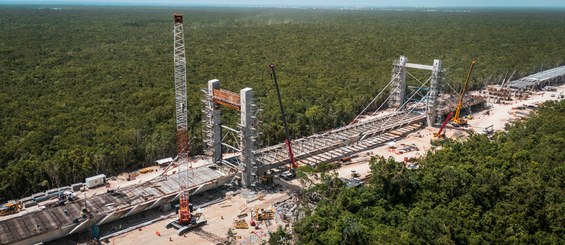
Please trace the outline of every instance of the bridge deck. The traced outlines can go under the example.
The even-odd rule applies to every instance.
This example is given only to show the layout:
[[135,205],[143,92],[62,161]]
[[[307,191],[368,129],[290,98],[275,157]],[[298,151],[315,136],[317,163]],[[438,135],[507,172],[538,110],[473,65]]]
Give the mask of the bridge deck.
[[[334,161],[344,156],[380,145],[397,137],[386,134],[387,132],[404,127],[407,129],[415,129],[417,124],[425,121],[427,115],[405,111],[402,111],[375,118],[355,124],[329,131],[322,134],[317,134],[295,140],[292,143],[295,159],[299,162],[310,164],[316,164],[322,162]],[[259,170],[259,172],[282,165],[289,162],[286,146],[283,143],[264,148],[256,151],[256,160],[262,164]],[[463,108],[471,107],[486,102],[482,97],[469,96],[464,99]],[[454,109],[449,106],[438,110],[439,115],[445,114]]]
[[[307,162],[316,163],[338,159],[357,150],[351,149],[361,140],[367,148],[372,145],[369,140],[375,136],[405,126],[421,122],[425,120],[426,116],[421,114],[404,112],[401,112],[376,118],[330,131],[323,134],[318,134],[296,140],[293,141],[293,149],[296,160],[308,159]],[[289,161],[286,149],[283,143],[259,150],[256,153],[258,161],[264,164],[263,169],[271,168],[286,163]],[[350,150],[346,147],[351,145]]]
[[[121,188],[112,193],[106,193],[95,195],[86,199],[86,206],[90,213],[90,217],[83,215],[82,211],[85,201],[80,200],[61,206],[48,208],[35,212],[29,213],[6,220],[0,222],[0,244],[10,244],[19,242],[23,244],[31,244],[54,239],[74,233],[93,224],[101,225],[167,203],[176,198],[179,188],[179,175],[186,173],[183,172],[153,180],[142,184]],[[213,169],[208,166],[195,168],[189,174],[189,188],[197,193],[222,185],[231,179],[235,173],[227,174]]]

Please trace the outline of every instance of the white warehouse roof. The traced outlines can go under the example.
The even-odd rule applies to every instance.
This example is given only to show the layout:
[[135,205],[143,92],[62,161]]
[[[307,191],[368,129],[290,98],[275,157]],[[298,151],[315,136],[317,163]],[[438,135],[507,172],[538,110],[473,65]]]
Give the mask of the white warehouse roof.
[[548,80],[556,78],[561,76],[565,76],[565,66],[560,66],[562,67],[558,67],[540,72],[520,79],[508,82],[508,87],[520,89],[525,88],[532,87],[537,85]]
[[161,159],[156,161],[157,164],[160,165],[169,163],[173,161],[173,158],[168,157],[170,158]]

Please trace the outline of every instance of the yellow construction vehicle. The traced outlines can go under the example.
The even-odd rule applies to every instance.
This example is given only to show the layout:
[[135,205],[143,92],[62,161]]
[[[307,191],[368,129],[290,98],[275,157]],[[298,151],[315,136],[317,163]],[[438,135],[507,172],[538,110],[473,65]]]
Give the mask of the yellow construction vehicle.
[[462,107],[464,96],[467,91],[471,76],[476,61],[472,61],[471,64],[467,77],[460,93],[460,96],[458,104],[456,109],[455,114],[451,120],[451,124],[456,127],[463,126],[465,126],[467,123],[466,119],[460,117],[460,111]]
[[12,201],[5,204],[1,205],[0,206],[0,216],[3,216],[12,214],[17,213],[23,208],[23,204],[20,202]]
[[270,220],[274,219],[275,212],[271,209],[256,209],[255,214],[255,220],[261,221],[262,220]]
[[239,220],[236,220],[234,223],[235,228],[238,229],[248,229],[249,227],[248,223],[243,219]]

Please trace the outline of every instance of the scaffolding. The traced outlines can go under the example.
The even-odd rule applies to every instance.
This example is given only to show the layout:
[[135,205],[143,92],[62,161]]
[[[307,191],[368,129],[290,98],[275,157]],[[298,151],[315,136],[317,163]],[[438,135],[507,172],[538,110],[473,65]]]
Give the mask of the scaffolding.
[[433,63],[432,74],[430,86],[426,111],[427,111],[427,126],[434,126],[437,116],[437,112],[438,100],[439,91],[443,75],[442,68],[442,64],[441,60],[435,59]]
[[[203,102],[204,106],[203,109],[204,131],[206,147],[205,152],[212,157],[215,163],[237,167],[241,174],[241,182],[244,187],[252,187],[256,179],[256,172],[257,168],[254,154],[257,136],[256,119],[255,115],[256,109],[256,105],[253,98],[253,90],[250,88],[241,89],[239,94],[229,91],[220,89],[220,81],[216,79],[208,81],[208,90],[203,90],[204,96]],[[236,110],[240,113],[240,121],[237,130],[221,124],[221,106]],[[239,143],[235,146],[224,142],[222,129],[228,130],[227,134],[236,132]],[[223,150],[224,146],[226,150],[232,150],[240,156],[237,162],[235,163],[222,159]]]
[[208,91],[213,91],[220,88],[220,80],[215,79],[208,81],[208,89],[203,91],[204,95],[204,99],[202,101],[204,105],[202,108],[203,122],[204,126],[203,128],[204,132],[205,154],[211,156],[214,163],[219,163],[222,159],[222,155],[221,134],[222,128],[220,123],[221,117],[220,107],[214,101],[213,97],[213,93],[209,93]]
[[398,108],[405,102],[406,92],[406,68],[407,58],[404,56],[400,56],[400,58],[393,63],[392,78],[392,85],[391,96],[389,100],[389,107],[394,108]]
[[[437,59],[433,60],[433,65],[427,65],[408,63],[408,59],[404,56],[400,56],[400,58],[393,63],[392,78],[392,88],[390,98],[388,102],[390,108],[402,109],[401,107],[405,104],[407,95],[406,92],[407,85],[406,80],[407,73],[407,68],[411,68],[423,70],[428,70],[432,72],[432,76],[428,79],[430,82],[430,86],[427,95],[426,114],[427,112],[427,124],[430,126],[434,125],[437,115],[437,99],[441,85],[443,75],[442,64],[441,60]],[[415,91],[419,93],[419,90]]]

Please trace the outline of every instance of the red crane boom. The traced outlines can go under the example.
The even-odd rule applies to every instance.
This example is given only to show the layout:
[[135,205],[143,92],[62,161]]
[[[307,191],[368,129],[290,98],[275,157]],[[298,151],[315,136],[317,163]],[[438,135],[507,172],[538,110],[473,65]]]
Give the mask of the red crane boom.
[[296,163],[292,149],[288,128],[281,97],[276,75],[275,68],[274,64],[270,64],[270,68],[271,68],[275,86],[277,94],[279,104],[281,112],[281,116],[283,123],[285,131],[285,137],[286,137],[285,141],[284,141],[287,148],[288,155],[290,160],[290,165],[291,169],[293,169],[297,168],[297,163]]
[[445,127],[452,117],[451,117],[454,113],[455,112],[450,112],[444,121],[438,132],[433,135],[436,137],[443,138],[445,137],[445,133],[443,133]]

